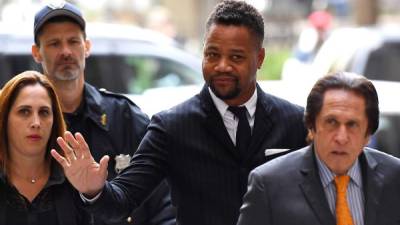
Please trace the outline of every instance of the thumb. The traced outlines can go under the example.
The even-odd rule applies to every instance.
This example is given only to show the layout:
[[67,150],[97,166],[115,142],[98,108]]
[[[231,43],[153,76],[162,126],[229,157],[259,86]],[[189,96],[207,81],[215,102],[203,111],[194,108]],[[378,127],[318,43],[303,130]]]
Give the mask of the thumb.
[[100,163],[100,169],[99,167],[101,174],[104,175],[102,176],[106,178],[107,176],[108,171],[107,169],[108,167],[109,157],[110,156],[107,155],[103,156],[100,160],[99,165]]

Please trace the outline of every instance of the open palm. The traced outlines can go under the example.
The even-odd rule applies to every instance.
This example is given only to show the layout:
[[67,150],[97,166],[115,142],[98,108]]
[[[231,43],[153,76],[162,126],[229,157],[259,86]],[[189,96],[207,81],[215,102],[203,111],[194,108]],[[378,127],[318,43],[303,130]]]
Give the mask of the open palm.
[[82,135],[79,132],[74,135],[67,131],[64,135],[64,137],[58,137],[57,141],[64,153],[64,156],[53,149],[51,151],[51,155],[60,163],[69,182],[80,192],[89,197],[94,197],[101,191],[104,186],[107,176],[107,169],[109,157],[104,155],[98,164],[94,159],[91,154],[88,146]]

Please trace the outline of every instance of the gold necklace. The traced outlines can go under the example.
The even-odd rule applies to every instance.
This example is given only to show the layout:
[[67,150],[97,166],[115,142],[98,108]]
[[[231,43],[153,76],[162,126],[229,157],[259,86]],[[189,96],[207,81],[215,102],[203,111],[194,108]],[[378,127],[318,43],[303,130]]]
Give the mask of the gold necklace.
[[37,177],[32,177],[29,179],[27,180],[30,181],[31,184],[36,184],[38,181],[47,176],[47,175],[46,171],[45,173]]
[[23,180],[24,180],[33,185],[34,184],[35,184],[44,177],[46,176],[46,173],[41,175],[37,177],[29,177],[31,178],[23,176],[17,173],[14,173],[14,176],[18,177]]

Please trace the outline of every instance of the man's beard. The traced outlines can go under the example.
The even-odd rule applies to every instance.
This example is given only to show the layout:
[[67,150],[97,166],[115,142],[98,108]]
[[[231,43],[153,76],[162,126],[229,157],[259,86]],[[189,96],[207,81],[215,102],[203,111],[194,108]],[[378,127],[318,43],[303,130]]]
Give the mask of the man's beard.
[[[57,80],[64,81],[72,81],[78,79],[80,75],[80,66],[78,62],[76,60],[69,56],[69,57],[62,58],[57,64],[59,65],[55,67],[54,76]],[[64,63],[68,63],[69,64],[64,64]],[[84,63],[83,66],[84,68]]]
[[76,80],[80,75],[78,70],[76,69],[69,69],[58,72],[55,72],[54,76],[57,80],[64,81],[69,81]]
[[232,89],[225,93],[223,93],[217,89],[213,82],[213,77],[215,76],[212,76],[212,77],[208,83],[209,86],[215,95],[219,98],[223,100],[228,100],[236,98],[240,94],[241,90],[239,86],[239,80],[234,76],[230,76],[233,77],[235,80],[235,84]]

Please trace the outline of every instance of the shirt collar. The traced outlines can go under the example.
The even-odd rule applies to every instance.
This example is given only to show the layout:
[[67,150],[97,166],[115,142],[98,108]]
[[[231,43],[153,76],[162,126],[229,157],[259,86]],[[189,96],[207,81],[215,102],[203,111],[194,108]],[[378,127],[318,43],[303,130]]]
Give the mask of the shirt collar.
[[[221,116],[224,117],[224,116],[228,109],[229,105],[228,105],[221,99],[216,96],[211,89],[212,88],[208,88],[209,90],[209,92],[214,103]],[[255,114],[257,101],[257,90],[255,89],[254,93],[248,101],[241,105],[239,106],[245,106],[250,116],[250,118],[253,118]]]
[[[315,157],[317,162],[319,172],[321,181],[324,188],[325,188],[331,183],[332,183],[336,175],[329,169],[326,165],[318,156],[314,150]],[[362,185],[361,171],[359,162],[358,157],[355,162],[349,170],[347,174],[348,175],[349,175],[352,181],[359,187],[363,186]]]

